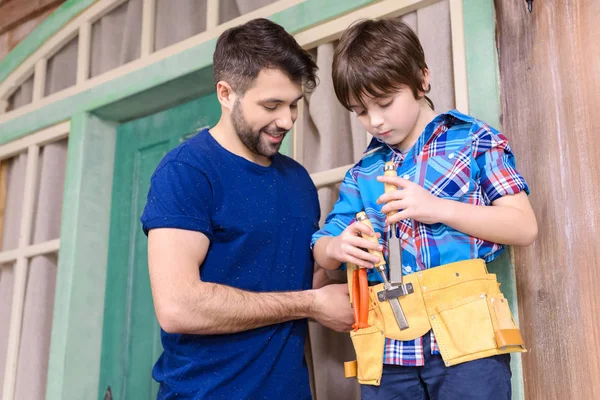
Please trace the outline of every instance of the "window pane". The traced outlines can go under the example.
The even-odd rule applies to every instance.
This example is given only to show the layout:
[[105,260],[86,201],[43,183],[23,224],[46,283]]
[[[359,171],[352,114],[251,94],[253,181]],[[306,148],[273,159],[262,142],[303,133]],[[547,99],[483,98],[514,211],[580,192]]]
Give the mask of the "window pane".
[[27,80],[20,85],[17,89],[8,99],[8,106],[6,110],[7,112],[18,108],[31,103],[32,102],[33,86],[33,74]]
[[33,221],[32,238],[31,243],[35,244],[59,238],[62,210],[62,206],[66,168],[66,164],[68,140],[63,140],[49,144],[40,149],[39,170],[39,175],[37,191],[37,199]]
[[12,250],[18,247],[18,242],[21,220],[27,157],[25,152],[13,158],[1,161],[7,165],[4,186],[0,190],[4,190],[5,195],[4,214],[2,229],[2,237],[0,241],[0,251]]
[[91,68],[91,78],[139,58],[141,47],[142,13],[143,0],[131,0],[125,2],[121,5],[102,17],[92,25]]
[[14,265],[12,264],[0,264],[0,321],[3,321],[0,324],[0,388],[4,387],[3,386],[8,345],[9,324],[11,313],[13,290],[13,281],[14,279],[13,270]]
[[57,268],[57,259],[56,254],[35,257],[30,260],[24,300],[23,318],[16,377],[15,399],[40,399],[45,398],[46,382],[49,354]]
[[278,0],[220,0],[219,13],[219,22],[220,24],[231,20],[239,16],[250,12],[275,2]]
[[171,0],[157,0],[156,7],[155,42],[155,49],[158,50],[198,34],[206,30],[207,0],[179,0],[175,2]]
[[78,46],[78,35],[68,43],[52,57],[48,61],[47,68],[44,97],[72,86],[76,84],[76,77]]

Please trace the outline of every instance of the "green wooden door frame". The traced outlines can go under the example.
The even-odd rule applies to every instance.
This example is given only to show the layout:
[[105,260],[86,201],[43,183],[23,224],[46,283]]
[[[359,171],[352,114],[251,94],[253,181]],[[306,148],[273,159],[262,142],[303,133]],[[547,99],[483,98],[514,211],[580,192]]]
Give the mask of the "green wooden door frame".
[[[94,398],[98,392],[107,261],[116,130],[117,123],[153,113],[212,91],[211,66],[215,40],[210,40],[156,63],[0,125],[0,145],[61,121],[72,119],[68,155],[60,249],[46,399],[69,399]],[[499,76],[495,38],[495,20],[493,0],[463,0],[463,9],[470,113],[496,127],[500,126]],[[371,3],[376,0],[308,0],[270,17],[294,33]],[[43,24],[2,62],[0,80],[73,16],[91,4],[93,0],[68,0]],[[516,315],[516,290],[513,265],[507,255],[492,267],[498,274]],[[513,358],[513,394],[515,399],[523,397],[520,356]]]
[[112,204],[119,205],[112,208],[111,215],[106,294],[101,359],[99,399],[103,399],[106,389],[110,385],[114,399],[136,398],[141,399],[157,398],[158,385],[151,383],[150,371],[161,353],[160,332],[155,316],[151,294],[147,262],[147,239],[141,229],[140,216],[146,203],[146,197],[150,184],[150,178],[156,167],[166,153],[204,128],[214,126],[220,117],[221,107],[214,93],[154,114],[119,125],[116,144]]

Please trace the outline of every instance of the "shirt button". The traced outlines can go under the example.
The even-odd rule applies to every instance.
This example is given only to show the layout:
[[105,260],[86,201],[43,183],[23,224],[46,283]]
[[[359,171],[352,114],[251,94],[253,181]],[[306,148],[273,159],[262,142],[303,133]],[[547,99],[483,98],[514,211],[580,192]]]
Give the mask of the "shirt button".
[[402,236],[402,239],[405,240],[408,238],[408,234],[406,233],[405,232]]
[[448,157],[448,158],[453,159],[455,155],[454,153],[450,153]]
[[403,180],[404,179],[408,180],[410,177],[410,175],[406,174],[403,176]]

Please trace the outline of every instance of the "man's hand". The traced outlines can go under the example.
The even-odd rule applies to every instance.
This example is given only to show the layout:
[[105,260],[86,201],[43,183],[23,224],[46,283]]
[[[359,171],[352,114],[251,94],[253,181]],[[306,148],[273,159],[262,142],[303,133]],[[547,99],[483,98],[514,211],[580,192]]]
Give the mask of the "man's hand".
[[373,268],[373,265],[380,260],[378,256],[371,255],[367,250],[383,251],[383,246],[372,242],[360,235],[369,236],[375,235],[378,239],[381,235],[378,233],[375,234],[371,228],[361,222],[357,221],[350,225],[338,236],[332,238],[327,245],[325,252],[327,256],[341,262],[349,262],[367,268]]
[[312,307],[312,317],[323,325],[338,332],[348,332],[352,329],[352,325],[354,321],[354,314],[350,302],[348,288],[347,284],[331,284],[323,287],[314,291],[314,297]]
[[400,177],[378,176],[378,181],[391,184],[397,186],[398,190],[381,195],[376,202],[379,204],[385,204],[380,212],[385,214],[394,210],[402,210],[393,216],[387,218],[386,222],[391,225],[405,219],[411,219],[426,224],[432,224],[441,222],[441,211],[444,207],[443,200],[435,196],[419,185],[415,183]]

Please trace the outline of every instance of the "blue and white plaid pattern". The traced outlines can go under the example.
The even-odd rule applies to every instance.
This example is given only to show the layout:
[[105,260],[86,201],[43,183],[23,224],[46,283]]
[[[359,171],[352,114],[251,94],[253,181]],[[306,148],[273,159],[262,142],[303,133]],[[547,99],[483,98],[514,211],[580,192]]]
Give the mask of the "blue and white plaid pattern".
[[[387,233],[385,227],[385,216],[376,200],[384,191],[383,185],[375,178],[382,175],[385,161],[396,161],[398,175],[420,185],[439,197],[475,205],[488,206],[495,200],[503,196],[529,190],[526,182],[516,169],[514,157],[507,140],[503,135],[483,122],[457,111],[453,110],[436,117],[426,128],[413,147],[405,156],[374,138],[360,161],[348,171],[342,183],[338,200],[325,222],[325,226],[313,235],[311,246],[322,236],[339,236],[347,226],[354,222],[355,213],[365,210],[376,232],[381,232],[380,244],[384,245],[384,253],[387,258]],[[404,220],[397,224],[402,244],[402,267],[403,275],[449,263],[470,259],[481,258],[489,262],[496,258],[503,250],[503,246],[466,235],[442,224],[429,225],[410,220]],[[412,341],[402,342],[386,338],[384,363],[401,365],[420,366],[424,364],[422,337]],[[371,282],[381,282],[379,275],[370,269],[368,276]],[[439,354],[439,348],[431,331],[432,354]]]

